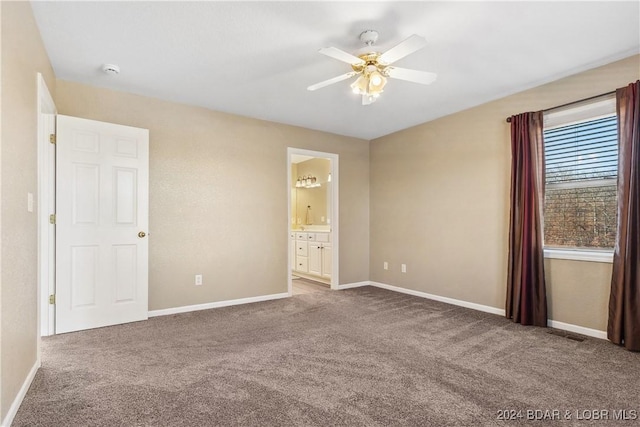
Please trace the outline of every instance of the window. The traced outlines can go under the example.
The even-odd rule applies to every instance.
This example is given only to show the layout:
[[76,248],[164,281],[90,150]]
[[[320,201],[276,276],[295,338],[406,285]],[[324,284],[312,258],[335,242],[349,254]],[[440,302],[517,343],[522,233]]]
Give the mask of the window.
[[577,249],[612,249],[615,242],[617,209],[616,200],[618,158],[617,143],[617,118],[615,114],[615,100],[608,99],[545,117],[544,142],[545,146],[546,186],[544,208],[544,240],[546,248]]

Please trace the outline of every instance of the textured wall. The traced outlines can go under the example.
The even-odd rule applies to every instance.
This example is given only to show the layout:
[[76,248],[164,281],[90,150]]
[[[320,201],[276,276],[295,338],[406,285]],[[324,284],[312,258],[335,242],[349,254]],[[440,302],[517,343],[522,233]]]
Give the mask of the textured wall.
[[[209,110],[58,80],[56,101],[59,113],[150,129],[150,272],[149,305],[152,310],[277,293],[287,291],[287,263],[289,216],[287,209],[287,146],[339,154],[340,182],[340,284],[367,280],[369,273],[369,163],[369,145],[367,141],[230,115]],[[193,276],[198,273],[203,274],[204,285],[195,288]]]
[[545,259],[545,273],[547,286],[548,306],[548,316],[553,320],[581,326],[602,331],[606,330],[607,325],[609,296],[612,270],[612,263],[590,262],[553,259]]
[[[507,97],[372,141],[370,149],[371,190],[371,280],[498,308],[504,308],[507,264],[509,212],[510,143],[509,126],[504,119],[514,114],[547,108],[614,90],[640,78],[640,56],[635,56]],[[606,329],[606,304],[611,264],[555,260],[546,262],[551,319],[601,330]],[[407,273],[400,273],[400,263],[407,263]],[[383,261],[389,261],[390,270],[383,270]]]
[[2,201],[1,216],[2,220],[1,235],[1,291],[2,295],[0,315],[1,339],[1,387],[0,420],[4,418],[37,358],[37,227],[36,208],[33,213],[27,212],[27,192],[32,193],[37,201],[37,72],[42,73],[53,96],[55,85],[53,73],[34,20],[29,2],[1,2],[2,61],[1,94],[2,98],[1,129],[1,193]]

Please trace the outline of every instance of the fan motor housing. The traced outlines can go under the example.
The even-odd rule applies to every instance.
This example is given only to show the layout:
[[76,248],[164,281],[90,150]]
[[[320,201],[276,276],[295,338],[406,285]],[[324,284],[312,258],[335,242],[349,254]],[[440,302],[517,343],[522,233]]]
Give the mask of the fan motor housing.
[[376,52],[368,52],[370,53],[365,53],[357,56],[364,61],[364,64],[352,64],[352,69],[356,72],[361,73],[365,70],[370,66],[374,66],[379,72],[383,72],[385,67],[380,64],[378,60],[380,53]]

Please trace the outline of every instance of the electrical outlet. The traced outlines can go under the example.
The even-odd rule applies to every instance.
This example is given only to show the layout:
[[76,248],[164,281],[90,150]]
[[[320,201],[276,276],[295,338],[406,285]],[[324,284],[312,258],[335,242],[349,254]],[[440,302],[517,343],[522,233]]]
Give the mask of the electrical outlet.
[[401,267],[401,271],[402,273],[406,273],[407,271],[407,269],[406,264],[402,264]]
[[202,274],[199,274],[195,275],[195,285],[198,286],[202,285],[203,283],[203,278]]
[[383,264],[383,266],[384,270],[388,270],[388,263],[386,260]]

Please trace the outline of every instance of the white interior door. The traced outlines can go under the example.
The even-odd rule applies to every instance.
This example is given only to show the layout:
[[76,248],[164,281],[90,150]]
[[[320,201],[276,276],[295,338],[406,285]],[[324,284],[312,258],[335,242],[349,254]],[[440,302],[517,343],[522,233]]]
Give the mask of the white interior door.
[[148,319],[148,240],[146,236],[148,225],[148,130],[65,116],[57,115],[56,170],[56,334]]

